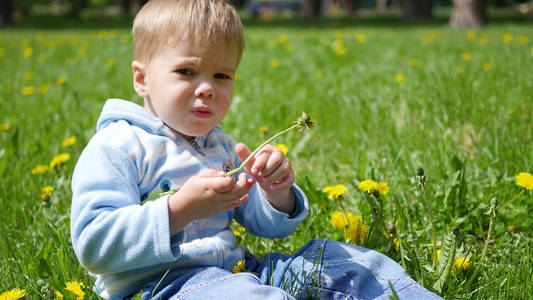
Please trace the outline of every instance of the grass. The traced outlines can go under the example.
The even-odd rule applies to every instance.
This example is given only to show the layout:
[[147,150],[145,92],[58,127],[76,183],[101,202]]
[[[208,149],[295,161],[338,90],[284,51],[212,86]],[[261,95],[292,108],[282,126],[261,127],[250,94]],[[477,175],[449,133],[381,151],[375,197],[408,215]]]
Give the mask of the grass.
[[[283,129],[304,110],[316,120],[316,128],[304,134],[290,133],[276,141],[287,145],[298,182],[310,199],[310,215],[292,236],[278,240],[265,240],[242,232],[237,241],[258,256],[273,251],[292,253],[312,238],[344,240],[344,234],[330,224],[330,215],[343,207],[374,228],[379,224],[392,230],[393,238],[387,239],[376,229],[362,242],[364,246],[381,251],[402,264],[414,279],[446,298],[469,299],[533,299],[533,289],[529,282],[533,275],[531,203],[532,193],[528,190],[510,205],[493,216],[492,231],[485,257],[481,260],[491,219],[488,213],[492,197],[501,205],[522,191],[514,182],[518,172],[533,172],[533,92],[533,37],[530,23],[495,22],[483,29],[470,32],[450,29],[444,24],[405,25],[323,21],[315,25],[295,26],[288,24],[250,22],[246,27],[247,49],[239,67],[234,102],[222,126],[237,140],[255,147],[270,135]],[[0,205],[4,214],[0,223],[0,292],[17,288],[25,289],[28,299],[51,299],[58,290],[68,298],[74,295],[64,289],[66,282],[79,281],[90,287],[93,281],[79,264],[72,250],[69,239],[70,178],[77,157],[94,132],[95,123],[105,99],[114,97],[140,102],[131,85],[131,39],[126,26],[109,29],[85,27],[71,29],[39,28],[24,27],[0,30],[0,69],[4,72],[0,84],[0,124],[9,124],[9,129],[0,132]],[[388,183],[391,192],[382,196],[382,218],[373,213],[371,196],[357,190],[358,184],[366,178]],[[421,167],[425,170],[428,199],[433,213],[437,247],[442,250],[439,266],[432,262],[433,240],[424,191],[417,181],[416,170]],[[59,153],[70,153],[70,159],[50,172],[34,175],[31,170],[40,164],[46,165]],[[451,265],[442,262],[458,256],[470,257],[472,265],[467,271],[452,271]],[[343,183],[350,191],[333,202],[321,188]],[[53,185],[52,197],[41,199],[41,188]],[[78,139],[74,145],[64,148],[61,141],[73,135]],[[86,287],[85,299],[98,299],[96,295]],[[393,237],[399,240],[399,250],[394,249]],[[24,58],[26,48],[32,48],[32,54]],[[259,131],[260,127],[268,127],[266,134]],[[57,82],[62,75],[65,83]]]

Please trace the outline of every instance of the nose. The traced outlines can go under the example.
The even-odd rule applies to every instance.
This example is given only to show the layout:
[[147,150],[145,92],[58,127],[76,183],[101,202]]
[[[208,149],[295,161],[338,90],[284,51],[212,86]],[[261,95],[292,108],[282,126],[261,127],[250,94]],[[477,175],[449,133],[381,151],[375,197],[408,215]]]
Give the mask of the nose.
[[208,81],[203,81],[196,87],[195,92],[195,97],[200,98],[205,98],[203,99],[209,98],[213,98],[215,95],[215,90],[212,84]]

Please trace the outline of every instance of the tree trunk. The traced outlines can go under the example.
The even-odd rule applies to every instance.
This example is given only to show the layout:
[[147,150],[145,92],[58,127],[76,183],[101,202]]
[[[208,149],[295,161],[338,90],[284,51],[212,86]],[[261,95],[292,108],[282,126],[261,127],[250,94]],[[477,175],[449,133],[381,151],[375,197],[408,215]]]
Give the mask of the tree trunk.
[[377,0],[376,6],[377,10],[378,13],[382,14],[386,13],[387,9],[387,0]]
[[450,21],[450,26],[455,28],[464,27],[481,27],[487,24],[487,15],[486,2],[483,0],[455,0]]
[[116,0],[115,3],[115,5],[119,7],[122,14],[123,15],[129,15],[132,13],[131,9],[131,5],[130,0]]
[[344,0],[344,5],[345,9],[350,16],[354,17],[356,16],[359,5],[359,0]]
[[414,20],[427,19],[432,17],[433,0],[403,0],[401,4],[405,19],[410,20]]
[[1,0],[0,7],[0,27],[8,26],[13,24],[13,8],[12,1],[10,0]]
[[303,7],[302,7],[304,15],[309,16],[315,18],[319,17],[322,9],[322,0],[304,0],[303,3]]

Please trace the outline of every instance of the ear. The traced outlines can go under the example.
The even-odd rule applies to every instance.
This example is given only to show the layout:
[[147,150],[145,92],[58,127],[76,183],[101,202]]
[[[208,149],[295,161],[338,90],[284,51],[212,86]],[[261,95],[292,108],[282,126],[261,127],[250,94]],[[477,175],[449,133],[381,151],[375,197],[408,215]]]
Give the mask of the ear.
[[140,97],[144,98],[148,97],[148,89],[146,81],[147,76],[146,75],[145,66],[140,62],[136,60],[135,59],[132,63],[133,77],[133,82],[134,88],[137,93]]

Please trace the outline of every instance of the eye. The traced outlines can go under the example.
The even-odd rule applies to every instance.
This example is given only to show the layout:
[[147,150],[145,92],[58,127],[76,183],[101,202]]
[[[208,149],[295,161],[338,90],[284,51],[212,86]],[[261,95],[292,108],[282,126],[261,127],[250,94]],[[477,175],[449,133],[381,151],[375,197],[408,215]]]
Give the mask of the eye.
[[164,179],[161,183],[160,188],[161,186],[161,191],[164,192],[168,192],[170,190],[171,186],[171,184],[169,180],[168,179]]
[[230,79],[232,78],[228,75],[222,73],[218,73],[214,75],[215,78],[220,79]]
[[175,71],[175,72],[185,76],[189,76],[194,75],[194,71],[191,69],[179,69]]

